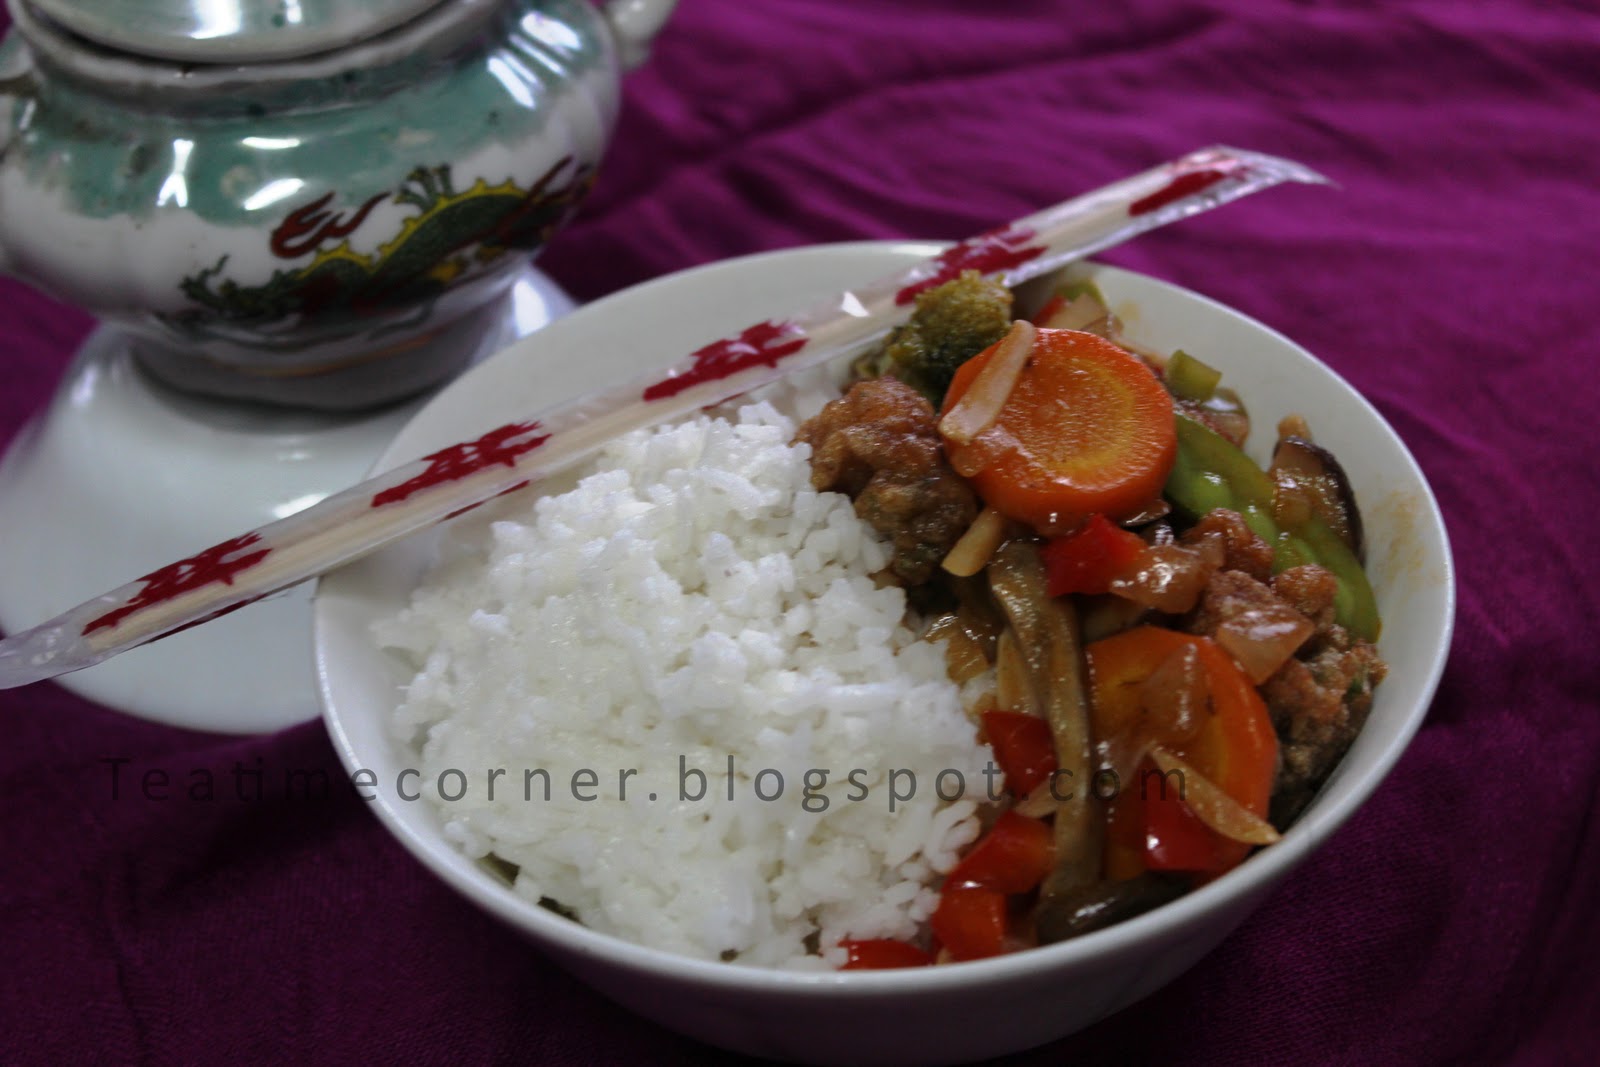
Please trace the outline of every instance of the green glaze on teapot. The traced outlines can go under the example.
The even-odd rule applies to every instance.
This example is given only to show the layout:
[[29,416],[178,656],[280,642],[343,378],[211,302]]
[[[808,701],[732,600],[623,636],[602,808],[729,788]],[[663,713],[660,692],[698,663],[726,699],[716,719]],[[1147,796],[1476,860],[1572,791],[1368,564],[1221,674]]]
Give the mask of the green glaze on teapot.
[[356,394],[330,383],[344,367],[392,354],[419,363],[421,353],[469,338],[472,314],[498,298],[523,264],[567,220],[586,195],[614,124],[623,51],[638,51],[673,4],[613,4],[634,21],[651,6],[644,32],[626,36],[587,0],[451,0],[343,50],[286,60],[189,64],[89,47],[23,0],[9,0],[17,29],[0,47],[0,258],[8,269],[129,329],[147,366],[182,387],[316,406],[367,405],[415,390],[426,376],[415,365],[376,385],[369,367]]
[[[290,178],[361,200],[394,187],[393,159],[420,160],[422,150],[439,162],[462,159],[486,139],[515,143],[538,135],[551,119],[550,98],[609,61],[601,37],[575,32],[592,6],[581,0],[543,0],[510,6],[497,14],[500,50],[473,64],[441,64],[427,56],[407,56],[383,71],[351,70],[333,86],[326,82],[290,83],[243,101],[228,97],[197,100],[192,113],[174,116],[146,110],[108,109],[101,90],[65,82],[34,84],[10,100],[10,123],[18,131],[8,150],[8,164],[23,168],[31,184],[61,183],[74,209],[87,215],[148,214],[178,196],[194,214],[220,225],[258,224],[261,193]],[[15,34],[0,45],[0,71],[15,70],[24,42]],[[539,22],[565,31],[530,34],[525,25]],[[352,96],[374,98],[360,107],[336,105]]]

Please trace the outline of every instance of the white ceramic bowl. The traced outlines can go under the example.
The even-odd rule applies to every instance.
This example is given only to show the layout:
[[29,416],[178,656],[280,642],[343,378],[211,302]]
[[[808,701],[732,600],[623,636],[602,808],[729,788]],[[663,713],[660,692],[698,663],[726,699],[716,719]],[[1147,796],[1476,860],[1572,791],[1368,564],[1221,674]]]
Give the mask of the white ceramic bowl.
[[[1196,962],[1250,913],[1281,878],[1340,827],[1391,769],[1422,720],[1445,662],[1455,605],[1452,566],[1445,530],[1430,489],[1404,445],[1376,411],[1332,371],[1286,338],[1222,305],[1162,282],[1113,268],[1090,267],[1131,337],[1160,352],[1182,347],[1218,367],[1243,395],[1257,428],[1255,457],[1262,460],[1278,418],[1295,410],[1308,416],[1318,439],[1341,459],[1362,504],[1369,547],[1368,567],[1385,623],[1380,648],[1391,669],[1363,731],[1318,798],[1281,841],[1220,879],[1152,913],[1081,939],[997,959],[915,970],[800,975],[701,962],[646,949],[589,930],[529,903],[446,841],[428,804],[400,802],[392,786],[399,771],[417,762],[386,728],[407,671],[370,639],[372,621],[401,609],[428,563],[435,538],[418,536],[325,578],[315,602],[318,668],[328,727],[349,771],[372,770],[378,783],[373,808],[386,827],[430,870],[597,989],[646,1017],[714,1044],[762,1056],[818,1063],[954,1063],[1030,1047],[1067,1034],[1147,995]],[[938,246],[875,243],[826,246],[717,263],[645,284],[586,307],[507,350],[457,381],[413,419],[379,462],[380,469],[405,461],[657,361],[661,364],[756,321],[907,265]]]

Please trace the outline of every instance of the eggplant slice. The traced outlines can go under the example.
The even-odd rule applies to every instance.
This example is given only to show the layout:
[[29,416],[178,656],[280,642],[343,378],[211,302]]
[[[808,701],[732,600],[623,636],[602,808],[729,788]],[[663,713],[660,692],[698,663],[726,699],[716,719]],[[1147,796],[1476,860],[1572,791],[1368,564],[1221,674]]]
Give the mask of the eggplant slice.
[[1364,539],[1362,519],[1348,477],[1332,453],[1303,436],[1291,433],[1281,437],[1276,446],[1269,471],[1275,486],[1274,507],[1277,512],[1307,508],[1324,520],[1360,561],[1364,562]]

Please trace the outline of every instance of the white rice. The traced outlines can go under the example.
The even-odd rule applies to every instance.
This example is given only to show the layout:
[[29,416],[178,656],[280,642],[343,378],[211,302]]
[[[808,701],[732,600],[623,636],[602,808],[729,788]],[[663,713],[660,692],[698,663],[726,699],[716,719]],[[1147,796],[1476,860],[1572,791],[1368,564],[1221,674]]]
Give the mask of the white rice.
[[[976,810],[997,780],[944,668],[943,646],[916,640],[900,588],[878,588],[871,576],[886,565],[889,551],[839,494],[811,490],[807,447],[790,445],[795,423],[766,402],[707,418],[618,439],[570,492],[508,503],[493,520],[464,520],[448,540],[439,565],[398,618],[378,628],[380,639],[419,668],[394,719],[400,735],[416,746],[421,791],[437,804],[446,834],[473,858],[493,854],[518,866],[515,888],[530,900],[557,900],[592,928],[675,953],[766,966],[818,967],[841,962],[841,938],[912,937],[937,903],[932,885],[978,833]],[[949,804],[935,797],[936,779],[951,797],[959,774],[965,797]]]

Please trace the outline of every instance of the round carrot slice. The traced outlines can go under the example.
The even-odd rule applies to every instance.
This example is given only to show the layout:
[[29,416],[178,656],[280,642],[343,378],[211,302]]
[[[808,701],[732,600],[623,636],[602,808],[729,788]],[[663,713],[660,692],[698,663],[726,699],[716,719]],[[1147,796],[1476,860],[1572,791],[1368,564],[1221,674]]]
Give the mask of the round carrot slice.
[[[1135,735],[1164,746],[1255,815],[1266,817],[1278,762],[1278,742],[1269,713],[1258,691],[1228,654],[1208,638],[1146,625],[1089,644],[1086,648],[1094,736],[1103,740]],[[1146,760],[1111,802],[1105,852],[1108,877],[1127,878],[1156,863],[1184,863],[1174,853],[1205,856],[1199,867],[1217,875],[1243,861],[1250,846],[1220,838],[1196,818],[1160,806],[1165,794],[1164,777]],[[1142,703],[1141,686],[1169,656],[1192,646],[1207,682],[1207,712],[1197,733],[1185,738],[1151,732]],[[1151,842],[1162,842],[1167,857],[1151,856]]]
[[[1145,363],[1104,338],[1082,331],[1039,329],[1028,363],[992,425],[969,445],[946,441],[951,464],[968,477],[983,500],[1002,514],[1048,532],[1074,526],[1082,517],[1099,512],[1118,519],[1139,512],[1161,493],[1176,454],[1176,433],[1171,397]],[[960,399],[997,349],[992,346],[958,367],[943,403],[946,412]]]

